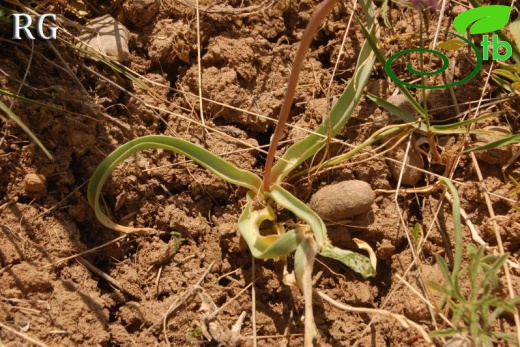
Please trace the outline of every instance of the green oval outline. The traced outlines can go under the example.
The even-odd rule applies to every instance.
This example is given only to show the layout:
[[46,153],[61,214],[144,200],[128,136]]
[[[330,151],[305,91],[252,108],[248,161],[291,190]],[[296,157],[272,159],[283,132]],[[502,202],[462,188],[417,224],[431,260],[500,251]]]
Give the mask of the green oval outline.
[[[439,69],[432,72],[419,72],[412,68],[410,63],[407,64],[407,68],[409,72],[424,76],[428,76],[441,73],[447,69],[449,65],[448,58],[442,53],[437,51],[424,48],[418,48],[401,51],[391,56],[387,61],[385,65],[385,71],[394,82],[411,88],[420,89],[437,89],[453,87],[467,82],[476,76],[482,67],[483,59],[476,45],[463,37],[455,33],[447,31],[443,31],[447,33],[455,36],[467,43],[475,52],[477,61],[476,62],[475,67],[469,75],[460,81],[438,86],[415,85],[399,79],[399,78],[393,71],[391,65],[394,60],[403,55],[412,52],[426,52],[434,54],[440,57],[443,61],[443,66]],[[448,61],[448,65],[446,66],[446,61]]]

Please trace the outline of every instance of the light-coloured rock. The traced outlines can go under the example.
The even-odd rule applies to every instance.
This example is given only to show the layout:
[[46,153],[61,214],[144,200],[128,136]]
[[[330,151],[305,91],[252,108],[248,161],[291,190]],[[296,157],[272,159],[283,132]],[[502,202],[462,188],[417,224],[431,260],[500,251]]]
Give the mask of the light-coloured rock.
[[40,193],[45,192],[46,188],[46,179],[43,175],[31,173],[26,175],[23,182],[25,191],[29,193]]
[[[480,151],[475,153],[478,159],[489,164],[496,165],[502,165],[506,164],[513,154],[511,145],[508,145],[497,148]],[[510,135],[510,131],[508,127],[504,126],[488,126],[483,129],[491,132],[488,134],[480,134],[476,135],[476,142],[472,145],[475,147],[481,146],[501,139],[506,136]]]
[[343,220],[369,211],[371,206],[375,199],[375,194],[370,185],[364,181],[356,180],[350,180],[326,186],[316,192],[311,199],[309,205],[322,219],[336,221]]
[[104,15],[104,16],[91,20],[86,27],[83,34],[79,36],[80,40],[86,44],[80,44],[80,48],[94,52],[98,51],[119,62],[129,61],[131,56],[130,55],[128,45],[130,33],[125,26],[109,15]]
[[[416,169],[424,169],[424,162],[420,152],[416,150],[413,139],[406,160],[406,164],[409,166],[405,166],[401,181],[403,185],[414,186],[420,181],[423,176],[423,172]],[[388,157],[394,160],[388,160],[388,164],[393,178],[397,181],[401,175],[402,165],[406,152],[407,145],[407,141],[403,141],[390,151],[388,153]],[[391,142],[389,146],[394,145]]]

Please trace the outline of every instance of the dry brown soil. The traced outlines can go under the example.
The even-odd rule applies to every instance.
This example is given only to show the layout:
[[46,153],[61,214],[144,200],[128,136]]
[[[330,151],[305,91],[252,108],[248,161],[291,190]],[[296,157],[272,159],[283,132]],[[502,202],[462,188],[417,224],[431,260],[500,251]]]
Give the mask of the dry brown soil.
[[[181,156],[164,151],[142,151],[119,165],[104,187],[102,202],[114,220],[129,226],[147,226],[164,232],[177,231],[184,239],[176,252],[178,238],[170,234],[124,237],[100,225],[86,199],[86,186],[97,165],[113,150],[130,139],[149,134],[168,134],[200,144],[240,167],[261,175],[268,143],[281,102],[299,39],[319,1],[201,0],[200,40],[201,44],[203,111],[209,130],[205,134],[200,125],[195,1],[158,0],[159,12],[143,24],[154,1],[127,0],[115,4],[111,11],[129,27],[131,60],[126,66],[141,75],[148,90],[102,63],[88,59],[61,42],[10,40],[10,26],[2,26],[0,45],[0,89],[55,106],[55,110],[1,96],[52,152],[54,159],[50,161],[15,123],[0,117],[0,323],[0,345],[29,345],[28,336],[50,346],[182,346],[190,343],[251,345],[255,323],[260,346],[282,345],[299,346],[303,341],[303,300],[298,290],[282,283],[283,265],[279,260],[255,261],[238,235],[236,222],[244,202],[244,191],[222,181]],[[418,176],[417,189],[396,193],[397,182],[387,155],[375,156],[367,150],[335,168],[289,181],[285,186],[306,203],[319,187],[350,179],[366,180],[377,193],[370,212],[328,229],[334,245],[355,250],[354,236],[371,244],[378,257],[378,276],[367,281],[336,262],[321,257],[315,266],[314,286],[340,302],[359,307],[379,307],[405,316],[433,331],[431,312],[418,296],[398,279],[400,275],[422,295],[424,279],[441,279],[434,255],[441,254],[451,265],[453,242],[451,206],[440,190],[430,189],[440,175],[453,174],[461,199],[461,206],[484,240],[493,246],[497,243],[492,223],[494,219],[507,252],[517,259],[520,245],[519,214],[513,207],[516,197],[507,195],[514,188],[507,177],[520,178],[520,163],[507,161],[516,153],[513,147],[477,155],[477,162],[496,217],[491,219],[475,164],[468,155],[458,156],[461,142],[470,146],[475,137],[450,135],[435,137],[441,157],[433,158],[423,135],[414,136],[425,155],[418,152],[427,174]],[[316,36],[306,61],[280,153],[291,143],[319,125],[351,76],[363,37],[357,23],[347,28],[351,7],[341,0]],[[319,346],[425,346],[416,330],[407,329],[391,319],[342,311],[316,298],[314,304]],[[487,100],[481,110],[504,112],[476,126],[505,126],[509,132],[518,132],[520,126],[517,100],[488,100],[508,95],[496,85],[484,83],[491,63],[485,62],[481,75],[450,93],[446,90],[427,94],[433,120],[440,123],[460,119],[464,111],[473,114],[480,96]],[[350,144],[358,144],[380,128],[398,119],[364,99],[339,137],[345,145],[332,145],[329,154],[345,152]],[[381,24],[382,48],[387,55],[418,45],[418,13],[392,4],[390,14],[391,29]],[[397,88],[376,63],[367,90],[385,99]],[[412,256],[406,232],[419,222],[427,238],[421,248],[420,265],[410,267]],[[52,2],[46,8],[82,25],[87,20]],[[467,5],[447,1],[445,25]],[[496,330],[515,331],[514,322],[509,315],[497,321]],[[255,279],[256,319],[253,324],[251,283]],[[520,292],[519,271],[512,269],[513,286]],[[462,59],[454,77],[463,74],[470,66]],[[244,312],[243,323],[238,334],[230,330]],[[345,52],[334,66],[346,31]],[[465,244],[473,242],[468,227],[463,228]],[[62,26],[77,36],[78,30],[65,22]],[[430,39],[438,16],[432,14]],[[108,1],[96,2],[100,9],[108,9]],[[201,331],[206,329],[214,341],[208,342]],[[207,318],[217,308],[222,308],[214,318]],[[496,295],[508,296],[505,286]],[[63,30],[60,36],[72,40]],[[87,17],[99,16],[91,10]],[[91,250],[80,257],[67,258]],[[105,247],[94,248],[117,239]]]

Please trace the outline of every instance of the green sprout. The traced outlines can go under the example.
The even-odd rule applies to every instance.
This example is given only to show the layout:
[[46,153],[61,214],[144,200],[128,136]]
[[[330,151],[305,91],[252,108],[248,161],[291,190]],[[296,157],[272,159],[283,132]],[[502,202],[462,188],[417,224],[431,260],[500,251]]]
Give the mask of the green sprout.
[[[434,282],[428,282],[429,286],[445,296],[448,307],[452,314],[451,320],[453,327],[432,332],[432,337],[446,337],[458,334],[467,335],[471,338],[475,346],[491,347],[495,345],[499,339],[512,343],[517,342],[513,335],[493,329],[493,322],[504,313],[516,314],[516,306],[520,301],[520,296],[513,299],[506,299],[496,296],[494,291],[499,286],[498,273],[502,268],[509,254],[497,255],[484,255],[485,247],[469,244],[466,251],[471,263],[466,266],[455,276],[450,274],[446,263],[441,256],[436,257],[444,278],[445,284],[441,284]],[[469,294],[464,294],[461,290],[459,281],[462,276],[469,278],[470,288]]]
[[[442,309],[446,304],[451,313],[451,327],[431,332],[431,337],[447,337],[468,336],[472,341],[474,346],[490,347],[495,345],[497,338],[513,343],[517,342],[513,335],[504,332],[494,331],[492,327],[494,321],[504,313],[516,314],[516,306],[520,301],[520,296],[513,299],[505,299],[496,295],[496,290],[499,286],[498,274],[504,266],[509,254],[505,253],[500,255],[485,255],[486,246],[477,246],[470,243],[467,248],[468,265],[462,267],[463,248],[462,229],[460,218],[460,203],[457,191],[454,185],[447,179],[440,182],[449,190],[453,200],[452,207],[454,234],[454,259],[451,274],[445,260],[440,255],[436,255],[436,260],[444,279],[444,283],[430,281],[426,282],[432,289],[443,295],[439,305]],[[469,293],[462,293],[460,282],[462,278],[469,280]]]

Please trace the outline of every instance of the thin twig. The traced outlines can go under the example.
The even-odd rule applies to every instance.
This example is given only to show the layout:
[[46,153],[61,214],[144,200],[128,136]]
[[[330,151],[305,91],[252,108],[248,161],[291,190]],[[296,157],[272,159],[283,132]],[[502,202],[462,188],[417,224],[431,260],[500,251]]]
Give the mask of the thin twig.
[[252,282],[245,287],[237,294],[231,299],[227,301],[224,304],[208,315],[208,317],[212,318],[214,317],[221,311],[231,303],[233,302],[241,295],[251,287],[254,285],[254,282]]
[[128,237],[128,234],[123,234],[117,238],[103,244],[95,247],[83,252],[58,260],[57,261],[45,266],[44,268],[47,268],[56,266],[56,265],[69,260],[84,256],[84,255],[95,252],[109,245],[123,240]]
[[140,298],[126,290],[125,287],[120,284],[119,281],[108,275],[83,258],[78,256],[77,261],[80,263],[97,276],[108,282],[118,289],[122,291],[124,293],[136,299],[140,299]]
[[435,346],[430,338],[428,334],[423,327],[407,318],[404,316],[380,309],[369,308],[359,307],[355,307],[338,302],[327,295],[319,291],[313,291],[323,299],[335,307],[344,310],[352,312],[363,313],[376,314],[392,318],[398,321],[403,327],[408,328],[411,326],[417,330],[425,341],[427,343],[431,346]]
[[[168,318],[186,299],[195,294],[200,290],[200,285],[204,279],[210,271],[215,262],[216,261],[212,261],[206,270],[195,284],[194,284],[190,290],[178,296],[176,300],[172,303],[164,315],[149,328],[148,327],[147,332],[151,331],[162,323],[167,324],[165,323]],[[164,328],[165,330],[165,325]]]
[[14,334],[31,343],[42,347],[47,347],[47,345],[40,341],[27,335],[20,332],[0,322],[0,327]]

